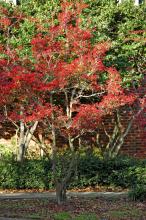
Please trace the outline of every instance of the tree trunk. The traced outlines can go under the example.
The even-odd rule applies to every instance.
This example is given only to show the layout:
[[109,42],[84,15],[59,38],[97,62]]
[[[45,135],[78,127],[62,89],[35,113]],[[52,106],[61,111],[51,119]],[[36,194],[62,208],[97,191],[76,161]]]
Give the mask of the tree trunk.
[[20,121],[20,136],[18,150],[17,161],[22,162],[23,158],[24,158],[25,144],[24,142],[25,134],[24,135],[25,131],[24,122],[22,121]]
[[[115,117],[115,126],[111,135],[107,134],[106,129],[105,132],[108,137],[109,137],[109,141],[106,147],[106,149],[104,153],[105,158],[109,159],[114,158],[117,156],[120,151],[121,148],[124,142],[125,137],[127,136],[131,128],[135,118],[135,116],[132,116],[128,123],[126,128],[124,129],[122,128],[120,116],[119,112],[117,110]],[[139,113],[140,112],[136,113],[139,114]]]
[[66,201],[67,199],[66,193],[67,187],[68,184],[70,183],[72,175],[74,175],[76,170],[77,160],[77,156],[75,152],[73,150],[72,154],[72,158],[71,158],[69,166],[66,173],[64,174],[66,174],[64,178],[60,179],[60,182],[59,180],[55,182],[56,186],[56,195],[57,203],[60,204]]
[[29,130],[28,128],[25,132],[25,126],[23,121],[21,121],[20,124],[20,137],[18,149],[17,161],[22,162],[24,158],[26,150],[28,147],[30,142],[37,127],[38,123],[38,122],[37,120]]
[[[52,146],[52,168],[54,179],[54,181],[56,189],[56,198],[57,202],[59,205],[66,201],[67,199],[66,193],[67,185],[70,181],[72,174],[73,173],[75,169],[74,170],[74,165],[76,162],[76,154],[74,150],[73,141],[69,134],[69,143],[70,149],[72,153],[72,157],[70,161],[69,167],[67,167],[67,172],[66,170],[65,177],[63,178],[58,176],[57,163],[57,154],[56,137],[56,131],[54,123],[55,115],[54,117],[54,112],[52,112],[52,121],[51,125],[52,135],[53,142],[51,148]],[[53,96],[50,97],[50,102],[52,105],[53,107]],[[69,114],[69,110],[67,107],[67,114]],[[64,171],[62,169],[61,172],[63,172]],[[65,173],[61,173],[63,174]]]
[[22,162],[24,158],[24,153],[25,155],[24,151],[25,153],[25,145],[24,144],[20,144],[19,147],[18,151],[17,160],[18,162]]
[[59,205],[66,201],[67,200],[66,191],[66,184],[62,182],[58,182],[56,185],[56,198],[57,202]]
[[30,129],[27,129],[27,131],[25,135],[25,151],[27,149],[29,145],[31,140],[32,140],[33,135],[37,127],[38,123],[38,121],[34,122],[34,123]]

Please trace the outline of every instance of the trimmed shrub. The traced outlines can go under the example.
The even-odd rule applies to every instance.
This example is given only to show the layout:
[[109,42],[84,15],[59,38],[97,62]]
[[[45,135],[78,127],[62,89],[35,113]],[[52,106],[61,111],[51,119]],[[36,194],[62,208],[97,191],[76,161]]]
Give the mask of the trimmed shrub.
[[51,164],[49,160],[28,160],[21,164],[17,162],[12,159],[13,160],[6,161],[8,160],[2,161],[0,163],[0,188],[5,189],[46,189],[51,188],[52,175],[51,172]]
[[139,184],[145,180],[146,180],[146,175],[143,173],[146,173],[146,161],[144,160],[139,160],[125,156],[118,156],[118,157],[114,159],[108,160],[101,159],[96,156],[92,154],[88,154],[81,157],[78,166],[76,175],[76,179],[72,182],[70,186],[73,187],[84,187],[91,186],[93,187],[97,185],[106,186],[110,186],[126,188],[130,188],[134,186],[135,184],[139,183]]
[[[138,160],[131,158],[120,156],[114,159],[109,160],[105,160],[91,153],[92,154],[81,154],[76,169],[75,173],[69,186],[70,189],[76,187],[80,188],[100,186],[106,186],[119,187],[139,190],[139,186],[143,186],[146,185],[146,160]],[[0,188],[5,189],[53,189],[54,187],[52,170],[51,165],[51,160],[47,159],[37,160],[26,160],[21,164],[17,162],[13,159],[8,158],[8,160],[0,160]],[[61,165],[59,165],[58,169],[62,169]],[[68,166],[64,164],[63,166]]]
[[139,184],[137,185],[130,190],[129,193],[129,198],[134,201],[138,201],[136,200],[141,201],[142,201],[146,200],[146,185],[142,184]]

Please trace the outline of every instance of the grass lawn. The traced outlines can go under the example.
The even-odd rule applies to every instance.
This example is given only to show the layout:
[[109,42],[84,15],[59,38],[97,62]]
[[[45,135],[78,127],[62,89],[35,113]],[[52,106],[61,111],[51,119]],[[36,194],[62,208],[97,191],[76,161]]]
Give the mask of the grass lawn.
[[33,200],[23,199],[13,199],[9,200],[3,199],[0,200],[0,217],[18,217],[27,219],[55,220],[113,220],[146,220],[146,202],[140,203],[142,202],[130,202],[125,199],[116,200],[94,199],[83,199],[73,198],[68,200],[69,203],[58,206],[55,201],[44,199],[37,199]]

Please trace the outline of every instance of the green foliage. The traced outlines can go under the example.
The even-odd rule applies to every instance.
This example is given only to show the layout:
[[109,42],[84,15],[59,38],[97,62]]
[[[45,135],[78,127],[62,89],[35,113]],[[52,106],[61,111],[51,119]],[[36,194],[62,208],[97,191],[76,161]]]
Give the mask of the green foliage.
[[[56,167],[55,178],[58,178],[58,180],[61,179],[65,178],[68,171],[70,164],[71,159],[72,161],[72,152],[70,150],[66,150],[66,151],[61,152],[56,155]],[[70,171],[73,172],[73,170]]]
[[134,178],[134,184],[132,186],[130,191],[129,192],[129,198],[135,201],[140,200],[138,201],[142,201],[146,200],[146,166],[145,168],[141,167],[136,167],[135,172],[131,168],[131,172],[134,172],[134,175],[132,175]]
[[96,214],[92,213],[91,214],[89,213],[79,215],[74,218],[71,218],[71,215],[67,212],[60,212],[53,215],[54,219],[55,220],[67,220],[71,219],[76,220],[97,220],[97,218]]
[[18,176],[17,167],[17,163],[13,162],[14,163],[8,162],[7,161],[7,165],[4,161],[1,161],[0,164],[0,188],[9,189],[13,189],[17,188],[18,184],[17,186],[17,181],[20,177]]
[[15,149],[9,146],[6,147],[5,145],[1,144],[0,145],[0,156],[3,157],[13,157],[11,156],[15,153],[14,152]]
[[73,220],[97,220],[97,218],[96,214],[92,213],[91,214],[87,213],[86,214],[82,214],[74,218],[76,219]]
[[21,9],[25,14],[40,18],[40,19],[51,18],[53,12],[54,15],[56,15],[54,14],[60,10],[59,4],[60,6],[60,1],[58,0],[52,0],[54,1],[50,0],[20,0],[20,6],[19,6]]
[[109,211],[109,213],[108,213],[111,217],[111,219],[129,219],[127,218],[131,217],[131,219],[137,219],[141,216],[141,212],[137,209],[131,210],[128,209],[128,206],[127,209],[129,210],[117,210]]
[[71,219],[71,217],[69,213],[67,212],[62,212],[54,214],[54,220],[66,220]]
[[146,185],[142,184],[139,184],[137,185],[131,189],[129,193],[129,197],[131,200],[138,201],[142,201],[146,200]]
[[[146,30],[146,25],[145,21],[146,17],[146,6],[144,3],[139,7],[133,5],[133,0],[125,1],[121,4],[116,4],[114,0],[85,0],[83,1],[89,5],[83,12],[81,16],[82,20],[82,24],[83,28],[90,28],[94,36],[92,40],[94,45],[95,42],[107,41],[111,42],[111,48],[105,61],[106,65],[113,65],[120,70],[123,78],[123,85],[126,87],[131,86],[133,82],[137,85],[143,74],[144,62],[145,62],[144,58],[146,54],[145,39],[145,33],[141,34],[131,34],[131,31],[138,30]],[[50,24],[59,22],[56,20],[57,14],[60,10],[60,1],[58,0],[50,1],[52,0],[20,0],[20,5],[16,7],[12,7],[8,4],[2,3],[8,11],[8,17],[12,17],[12,15],[19,14],[23,14],[23,18],[19,25],[11,25],[9,32],[9,34],[0,33],[0,42],[10,43],[13,48],[18,48],[19,54],[23,57],[31,56],[30,43],[31,39],[38,33],[45,34],[45,30]],[[38,30],[39,25],[43,26]],[[136,37],[140,41],[135,41]],[[37,19],[37,22],[34,20]]]
[[21,176],[23,177],[19,179],[18,182],[17,181],[19,187],[32,188],[41,188],[39,189],[45,188],[44,181],[41,179],[45,177],[45,173],[43,167],[44,163],[43,165],[42,161],[39,163],[35,163],[35,161],[31,162],[28,161],[26,166],[26,163],[21,165],[22,166],[17,167],[18,171],[19,177]]
[[75,181],[72,182],[71,187],[84,187],[91,186],[93,187],[97,185],[111,186],[116,187],[129,188],[136,184],[141,182],[146,181],[146,176],[145,178],[144,173],[146,173],[146,161],[138,160],[137,160],[133,158],[124,157],[120,156],[114,159],[109,160],[99,159],[97,156],[90,154],[81,157],[79,162],[78,165],[77,173]]
[[21,164],[17,162],[12,159],[7,159],[9,160],[2,160],[0,163],[0,188],[15,189],[39,189],[52,188],[52,181],[51,166],[50,161],[46,160],[32,160],[26,161],[22,164]]
[[[80,188],[89,187],[89,186],[94,187],[98,185],[103,186],[107,186],[127,188],[135,188],[139,185],[146,185],[146,160],[137,160],[132,158],[124,157],[119,157],[115,159],[109,160],[105,160],[93,154],[88,154],[86,155],[84,154],[80,157],[78,165],[76,169],[75,178],[72,178],[72,182],[69,186],[70,189],[76,187]],[[53,177],[52,172],[51,161],[47,159],[39,160],[31,160],[25,161],[21,164],[17,162],[12,159],[8,158],[8,160],[0,160],[0,188],[7,189],[50,189],[54,188]],[[58,169],[63,169],[58,163]]]
[[[146,25],[145,21],[146,15],[146,5],[144,4],[139,7],[133,5],[133,1],[125,1],[121,4],[116,4],[114,0],[109,1],[101,0],[95,1],[97,0],[85,0],[89,6],[83,13],[83,22],[84,26],[88,26],[93,30],[94,38],[94,42],[107,41],[111,41],[111,48],[109,51],[105,61],[107,65],[113,65],[120,70],[123,78],[123,85],[127,87],[131,85],[133,81],[138,84],[139,81],[142,77],[142,73],[145,54],[146,53],[145,44],[143,40],[141,40],[145,38],[145,33],[141,34],[131,34],[132,31],[139,30],[146,30]],[[138,41],[134,41],[137,37]]]
[[[7,11],[7,13],[3,12],[3,10],[0,10],[0,17],[6,17],[10,19],[11,21],[11,25],[4,29],[6,30],[0,30],[0,43],[9,45],[13,48],[17,49],[17,51],[22,58],[25,57],[31,57],[31,47],[30,45],[31,39],[39,33],[41,33],[45,34],[45,28],[46,28],[52,23],[50,22],[55,22],[55,16],[59,10],[60,9],[59,4],[60,3],[58,0],[52,1],[51,0],[47,1],[43,0],[39,1],[35,0],[21,0],[19,6],[15,7],[13,7],[9,4],[2,2],[0,2],[0,7],[3,6]],[[38,30],[39,28],[38,27],[40,26],[40,30]]]

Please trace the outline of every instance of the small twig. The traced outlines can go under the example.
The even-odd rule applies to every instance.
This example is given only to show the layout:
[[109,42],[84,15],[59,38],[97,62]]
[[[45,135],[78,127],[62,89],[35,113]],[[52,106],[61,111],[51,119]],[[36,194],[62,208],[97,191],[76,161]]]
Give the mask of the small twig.
[[4,114],[9,121],[18,129],[19,129],[19,127],[12,119],[8,117],[8,114],[6,104],[4,107]]

